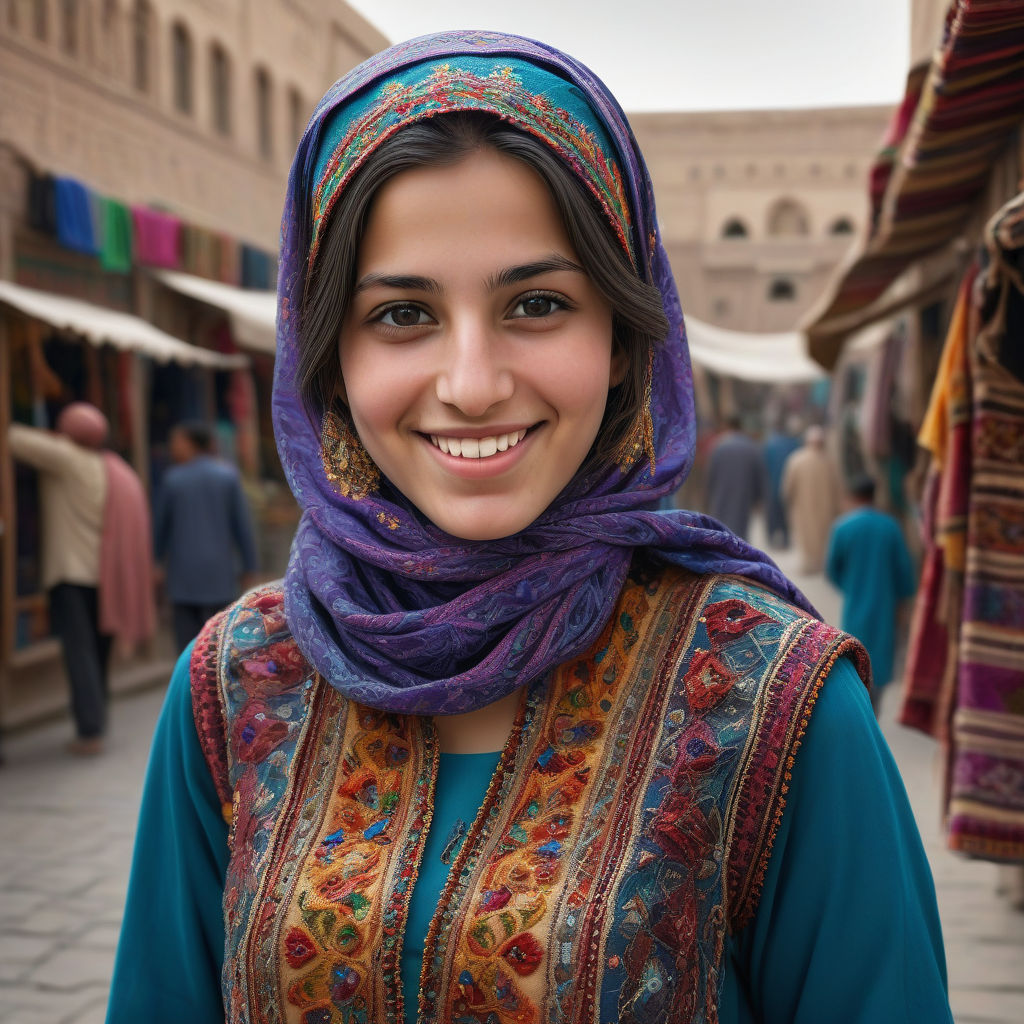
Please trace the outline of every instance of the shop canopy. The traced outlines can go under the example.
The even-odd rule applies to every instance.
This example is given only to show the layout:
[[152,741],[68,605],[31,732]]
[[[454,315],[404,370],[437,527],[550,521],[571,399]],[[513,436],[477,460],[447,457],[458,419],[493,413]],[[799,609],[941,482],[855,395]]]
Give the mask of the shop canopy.
[[221,370],[242,368],[249,365],[248,357],[240,354],[225,354],[198,347],[167,334],[141,318],[95,305],[81,300],[22,286],[9,281],[0,281],[0,303],[51,325],[56,329],[74,334],[97,346],[110,345],[121,350],[133,351],[161,363],[172,362]]
[[229,316],[234,339],[240,347],[264,354],[274,355],[276,347],[276,294],[272,291],[245,289],[172,270],[156,270],[153,275],[169,288],[221,310]]
[[806,338],[801,332],[769,333],[750,333],[731,330],[708,324],[687,315],[685,321],[690,354],[693,363],[717,374],[746,380],[770,383],[792,383],[813,381],[824,377],[825,373],[820,365],[808,356]]
[[[865,240],[844,263],[821,302],[806,322],[811,354],[826,367],[833,366],[847,335],[864,325],[938,293],[951,278],[951,246],[966,227],[990,179],[994,165],[1020,123],[1024,109],[1024,3],[1001,0],[954,0],[947,12],[944,35],[929,67],[911,70],[905,95],[871,173],[871,225]],[[913,265],[912,280],[899,281]]]

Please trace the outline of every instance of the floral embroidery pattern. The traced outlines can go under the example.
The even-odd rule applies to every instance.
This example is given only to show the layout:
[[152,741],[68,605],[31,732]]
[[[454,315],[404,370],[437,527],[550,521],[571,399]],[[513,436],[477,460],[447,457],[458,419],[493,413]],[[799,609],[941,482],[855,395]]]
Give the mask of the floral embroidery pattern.
[[[744,581],[635,568],[615,614],[594,650],[532,687],[481,810],[456,856],[427,940],[420,1009],[423,1019],[478,1024],[534,1020],[715,1023],[725,936],[753,914],[795,755],[823,678],[840,654],[862,655],[854,642]],[[398,968],[405,918],[429,821],[436,756],[432,731],[417,720],[347,704],[331,687],[309,678],[282,621],[280,592],[256,592],[215,624],[192,666],[197,708],[209,710],[209,665],[217,663],[234,807],[231,860],[225,894],[227,941],[224,981],[229,1024],[400,1024],[403,1018]]]

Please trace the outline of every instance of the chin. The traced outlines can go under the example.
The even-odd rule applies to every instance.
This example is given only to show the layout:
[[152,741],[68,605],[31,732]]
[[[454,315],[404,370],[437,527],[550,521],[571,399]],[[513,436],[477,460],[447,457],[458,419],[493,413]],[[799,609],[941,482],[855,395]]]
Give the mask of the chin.
[[452,515],[450,508],[447,513],[429,517],[436,526],[452,536],[466,541],[475,542],[497,541],[511,536],[528,527],[537,516],[525,514],[520,516],[498,515],[491,513],[476,513],[465,516]]

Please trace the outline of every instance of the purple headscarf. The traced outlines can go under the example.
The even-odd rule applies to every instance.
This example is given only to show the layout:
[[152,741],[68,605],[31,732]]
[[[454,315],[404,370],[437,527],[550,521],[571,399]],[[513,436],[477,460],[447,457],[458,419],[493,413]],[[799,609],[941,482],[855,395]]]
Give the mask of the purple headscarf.
[[[655,220],[653,193],[643,159],[618,103],[590,70],[555,49],[524,38],[488,32],[448,32],[401,43],[370,59],[337,83],[321,101],[301,141],[291,170],[283,221],[278,303],[278,346],[273,403],[277,442],[289,483],[303,510],[285,581],[285,605],[288,622],[301,651],[330,684],[350,698],[378,708],[415,714],[454,714],[478,709],[586,650],[599,637],[617,601],[635,549],[696,572],[736,573],[761,581],[807,609],[807,603],[770,560],[709,517],[688,511],[653,512],[658,500],[676,491],[692,465],[695,443],[692,378],[680,303]],[[351,119],[364,117],[422,71],[423,82],[442,68],[449,80],[458,78],[461,58],[501,58],[565,89],[587,112],[596,137],[609,140],[627,204],[628,246],[642,276],[659,287],[671,332],[654,356],[651,396],[655,463],[643,457],[624,469],[615,466],[576,478],[539,518],[520,533],[495,541],[470,542],[448,535],[431,523],[384,479],[378,489],[362,497],[340,495],[322,468],[320,426],[307,416],[296,382],[302,290],[316,224],[324,211],[324,189],[346,184],[338,166],[359,161],[385,137],[384,131],[345,131]],[[430,92],[431,107],[417,116],[465,109],[493,109],[457,90]],[[528,116],[494,111],[541,137]],[[547,139],[581,178],[591,171]],[[536,95],[537,107],[549,114],[553,105],[546,95]],[[328,146],[345,145],[348,153],[322,152]]]

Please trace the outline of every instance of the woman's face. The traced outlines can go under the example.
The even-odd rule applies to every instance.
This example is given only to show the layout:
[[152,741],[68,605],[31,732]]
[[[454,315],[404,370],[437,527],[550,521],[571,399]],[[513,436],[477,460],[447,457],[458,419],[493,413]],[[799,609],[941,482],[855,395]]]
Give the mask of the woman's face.
[[612,353],[612,310],[581,268],[546,185],[534,171],[512,158],[485,147],[453,165],[412,169],[389,180],[375,196],[358,258],[356,291],[342,329],[339,347],[345,399],[362,442],[382,472],[439,528],[470,541],[511,536],[534,521],[573,477],[589,451],[601,425],[609,388],[621,380],[626,361]]

